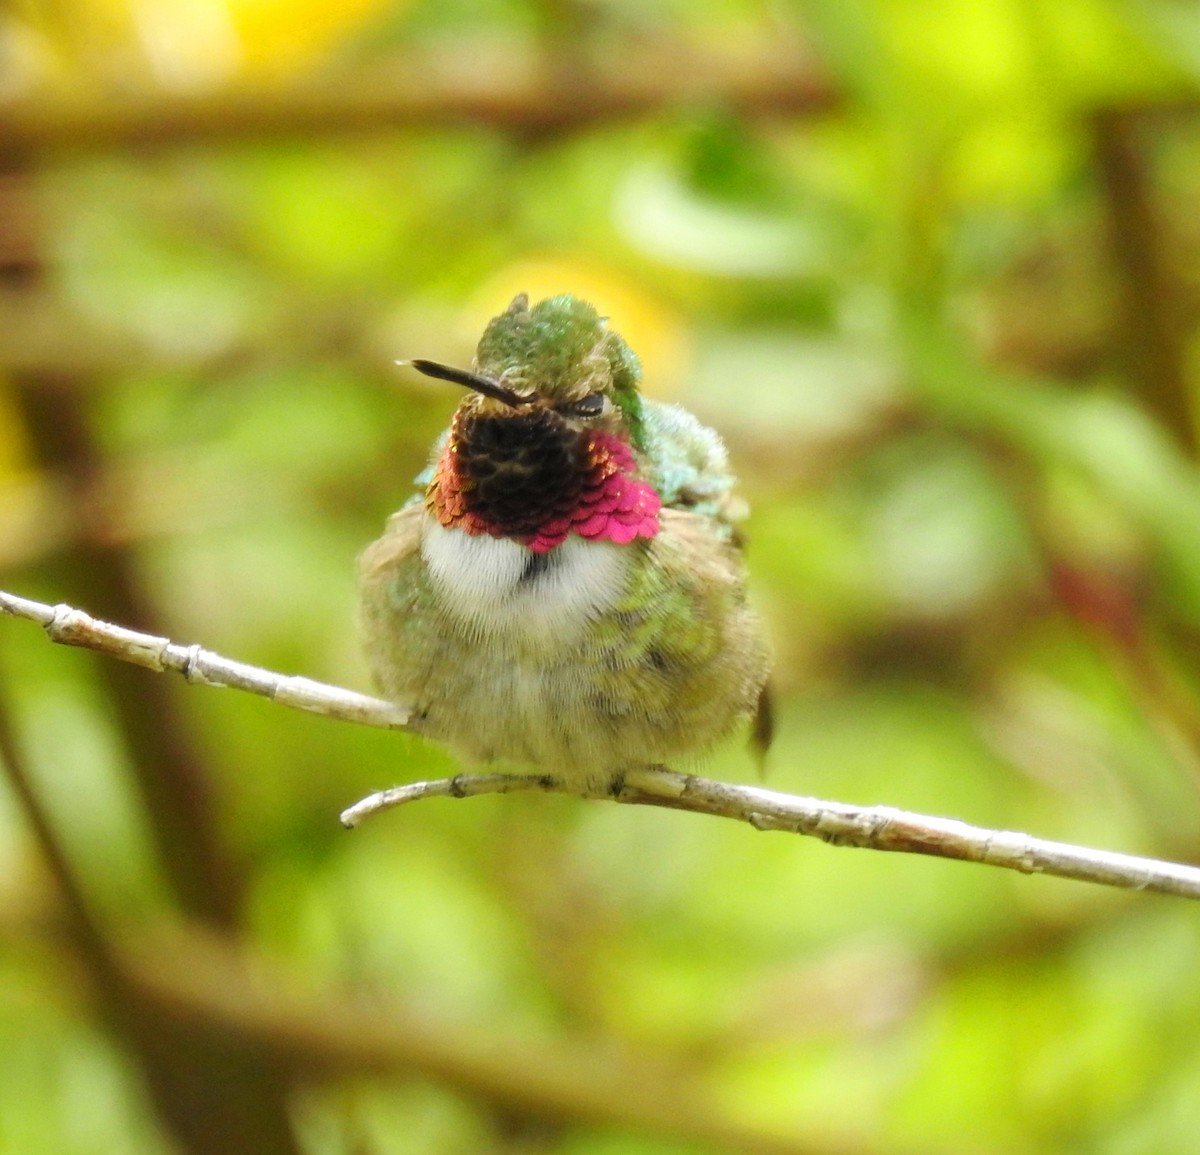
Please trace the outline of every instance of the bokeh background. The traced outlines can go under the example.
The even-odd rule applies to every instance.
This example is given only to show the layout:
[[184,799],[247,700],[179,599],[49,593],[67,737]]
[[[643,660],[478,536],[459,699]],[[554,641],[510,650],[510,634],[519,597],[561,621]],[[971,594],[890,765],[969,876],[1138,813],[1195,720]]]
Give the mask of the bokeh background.
[[[774,637],[781,716],[768,784],[851,802],[881,802],[1118,850],[1200,858],[1200,214],[1200,9],[1175,0],[161,0],[11,0],[0,6],[0,565],[4,587],[281,670],[369,689],[354,629],[354,558],[407,493],[458,394],[392,366],[398,356],[466,362],[482,323],[515,293],[573,292],[594,301],[643,356],[649,393],[681,401],[724,432],[754,511],[748,526],[754,593]],[[51,645],[28,622],[0,621],[0,1150],[18,1155],[435,1155],[486,1152],[569,1155],[1193,1155],[1200,1140],[1200,915],[1187,903],[951,863],[845,850],[693,816],[540,796],[425,803],[346,834],[338,810],[374,787],[454,770],[446,753],[404,736],[336,724]],[[714,776],[753,781],[754,764],[736,742],[707,765]]]

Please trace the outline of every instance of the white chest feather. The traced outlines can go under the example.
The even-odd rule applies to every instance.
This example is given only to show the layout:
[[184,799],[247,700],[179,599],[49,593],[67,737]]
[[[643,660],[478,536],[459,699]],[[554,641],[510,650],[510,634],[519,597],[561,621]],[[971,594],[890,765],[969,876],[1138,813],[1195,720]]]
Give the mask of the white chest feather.
[[570,646],[590,621],[612,608],[626,588],[630,549],[612,542],[589,541],[574,535],[550,551],[538,555],[510,540],[448,529],[429,518],[420,548],[443,609],[480,636],[523,636],[533,642]]

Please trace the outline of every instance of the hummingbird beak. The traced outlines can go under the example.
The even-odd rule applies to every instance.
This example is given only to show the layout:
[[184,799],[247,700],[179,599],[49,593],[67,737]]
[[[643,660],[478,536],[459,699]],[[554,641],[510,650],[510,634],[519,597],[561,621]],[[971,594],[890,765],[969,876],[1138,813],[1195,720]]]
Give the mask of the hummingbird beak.
[[422,359],[413,359],[399,364],[408,364],[424,375],[457,384],[499,401],[513,408],[517,408],[530,404],[533,398],[520,395],[491,379],[436,362]]

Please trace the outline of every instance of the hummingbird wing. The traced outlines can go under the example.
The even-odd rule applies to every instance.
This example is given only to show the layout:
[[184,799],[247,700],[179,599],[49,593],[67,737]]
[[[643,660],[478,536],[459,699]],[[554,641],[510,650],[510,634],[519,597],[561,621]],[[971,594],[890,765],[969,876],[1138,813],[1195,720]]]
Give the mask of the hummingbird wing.
[[630,581],[620,600],[593,627],[592,642],[605,659],[594,675],[601,697],[614,717],[642,718],[648,729],[641,744],[644,750],[703,750],[740,722],[754,715],[768,667],[768,652],[758,619],[747,604],[745,570],[738,545],[717,532],[714,518],[676,508],[662,510],[660,533],[639,547],[645,562],[631,571]]
[[360,616],[367,657],[379,689],[392,700],[408,703],[415,687],[409,674],[411,666],[408,655],[433,643],[421,635],[423,619],[419,611],[433,598],[420,552],[422,523],[426,515],[423,504],[408,504],[390,517],[383,535],[366,548],[359,559]]
[[408,568],[418,569],[420,565],[419,555],[422,524],[425,513],[423,504],[407,504],[402,509],[390,516],[383,535],[366,548],[359,559],[360,578],[365,584],[384,577],[391,581]]
[[775,697],[771,679],[768,677],[760,689],[753,716],[749,741],[750,748],[758,764],[760,777],[766,777],[766,767],[767,755],[774,738],[775,728]]
[[[648,443],[654,446],[652,470],[665,507],[703,516],[708,529],[728,544],[728,555],[740,582],[744,574],[739,557],[745,544],[739,523],[748,515],[748,505],[734,494],[735,477],[730,467],[724,445],[719,435],[681,407],[646,401],[642,402]],[[753,661],[762,662],[762,674],[752,712],[750,746],[762,771],[775,729],[774,704],[771,683],[765,679],[766,657],[761,652]]]

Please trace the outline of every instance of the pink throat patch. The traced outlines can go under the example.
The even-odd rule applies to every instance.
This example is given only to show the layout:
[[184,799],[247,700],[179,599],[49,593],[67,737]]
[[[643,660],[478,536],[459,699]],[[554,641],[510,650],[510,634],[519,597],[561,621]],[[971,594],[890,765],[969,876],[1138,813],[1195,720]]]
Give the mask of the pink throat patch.
[[633,476],[636,466],[630,447],[619,438],[606,434],[598,434],[589,441],[589,459],[593,464],[592,474],[574,511],[544,523],[527,545],[534,552],[545,552],[562,543],[572,531],[589,540],[606,540],[625,545],[639,537],[652,538],[658,533],[661,501],[656,489]]
[[572,532],[586,539],[627,544],[639,537],[650,539],[658,533],[661,500],[654,487],[636,477],[636,463],[628,443],[611,434],[597,433],[588,438],[586,465],[587,476],[580,497],[571,511],[552,515],[532,533],[520,535],[509,534],[470,509],[464,479],[460,474],[453,436],[444,450],[427,496],[426,505],[443,526],[460,528],[471,535],[516,536],[534,553],[544,553],[563,543]]

